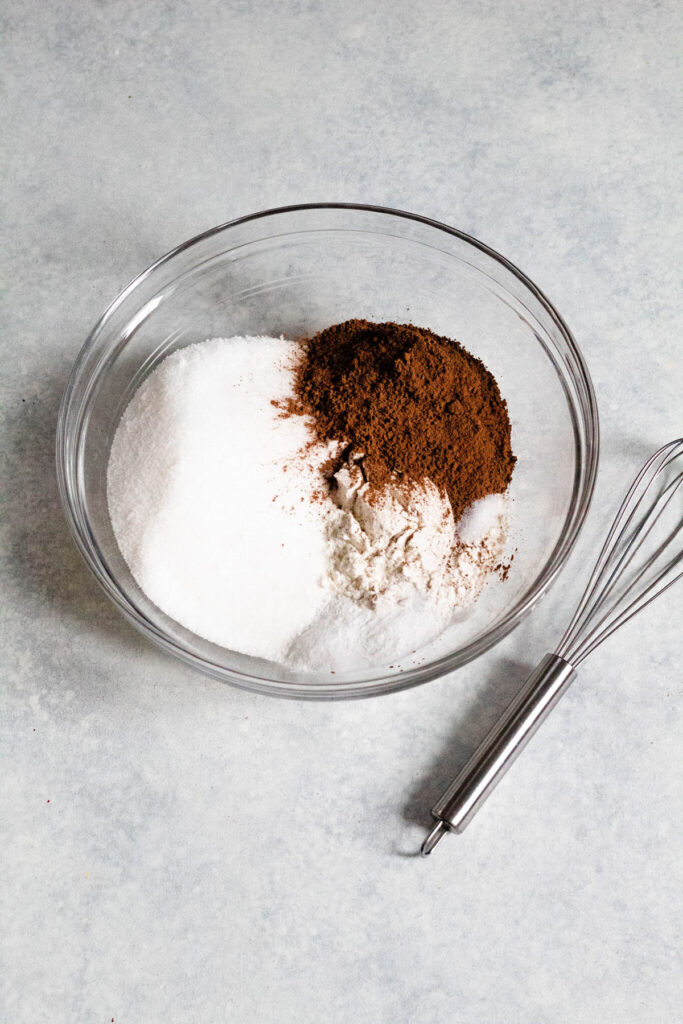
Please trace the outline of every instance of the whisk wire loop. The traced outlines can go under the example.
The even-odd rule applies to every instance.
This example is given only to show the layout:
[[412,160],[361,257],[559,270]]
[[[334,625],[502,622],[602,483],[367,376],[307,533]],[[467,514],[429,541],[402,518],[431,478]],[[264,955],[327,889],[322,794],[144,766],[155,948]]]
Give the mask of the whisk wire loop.
[[683,558],[683,549],[669,553],[683,529],[683,516],[674,499],[682,497],[683,469],[683,439],[678,439],[656,451],[639,473],[627,494],[613,522],[581,600],[556,652],[561,657],[576,666],[619,627],[672,585],[683,573],[671,575]]

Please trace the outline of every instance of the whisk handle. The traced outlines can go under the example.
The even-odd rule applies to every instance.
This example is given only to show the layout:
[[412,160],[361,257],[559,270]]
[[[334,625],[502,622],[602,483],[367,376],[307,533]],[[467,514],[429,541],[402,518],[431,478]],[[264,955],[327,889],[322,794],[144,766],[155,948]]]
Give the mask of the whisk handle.
[[576,674],[572,665],[555,654],[546,654],[519,692],[452,783],[432,809],[432,815],[444,831],[462,832],[574,680]]

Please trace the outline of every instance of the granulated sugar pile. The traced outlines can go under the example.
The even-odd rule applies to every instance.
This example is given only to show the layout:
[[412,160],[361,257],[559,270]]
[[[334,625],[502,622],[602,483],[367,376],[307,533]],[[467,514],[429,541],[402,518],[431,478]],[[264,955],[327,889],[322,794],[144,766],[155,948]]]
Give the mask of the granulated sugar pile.
[[[385,390],[383,412],[374,407],[369,416],[382,426],[356,437],[350,426],[325,419],[316,403],[320,396],[328,403],[323,345],[265,337],[215,339],[180,350],[164,360],[140,387],[124,413],[113,442],[108,469],[108,502],[113,529],[124,558],[141,589],[160,609],[193,632],[224,647],[307,671],[339,671],[387,665],[431,641],[475,600],[502,555],[506,532],[504,492],[514,460],[509,449],[509,423],[504,451],[499,435],[494,440],[507,461],[507,471],[472,482],[469,470],[462,471],[458,499],[441,473],[438,446],[429,441],[423,454],[396,450],[389,465],[385,438],[392,413]],[[483,421],[492,415],[476,379],[466,383],[475,389]],[[353,407],[346,398],[347,415],[362,423],[362,402],[369,408],[367,393]],[[484,450],[500,424],[496,418],[493,429],[472,428]],[[425,458],[432,461],[434,480],[417,465]],[[444,437],[458,439],[458,423],[451,423]],[[393,391],[404,416],[406,397]]]
[[222,646],[273,660],[282,660],[291,642],[324,606],[326,595],[320,584],[328,572],[324,507],[309,498],[320,485],[320,466],[329,453],[325,448],[299,456],[311,437],[303,417],[281,418],[271,401],[291,395],[291,364],[294,342],[271,338],[214,339],[173,353],[146,379],[129,404],[114,437],[108,469],[108,498],[111,521],[121,551],[139,586],[160,609],[195,633]]

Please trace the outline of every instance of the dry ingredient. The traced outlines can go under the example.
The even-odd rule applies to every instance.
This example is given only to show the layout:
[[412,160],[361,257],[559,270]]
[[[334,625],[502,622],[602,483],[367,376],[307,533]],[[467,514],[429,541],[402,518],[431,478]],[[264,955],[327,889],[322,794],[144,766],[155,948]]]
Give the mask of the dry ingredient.
[[433,487],[415,488],[411,503],[390,499],[370,503],[356,496],[351,509],[340,509],[337,518],[330,513],[329,529],[331,536],[327,585],[332,597],[308,627],[292,641],[284,660],[293,667],[308,671],[325,671],[332,664],[348,670],[400,663],[406,654],[414,654],[441,634],[455,619],[468,613],[504,550],[507,528],[506,502],[501,495],[488,496],[473,505],[454,528],[449,513],[444,519],[443,500]]
[[[279,419],[270,399],[289,397],[296,343],[278,338],[237,338],[212,340],[184,348],[167,357],[140,386],[125,411],[114,437],[108,467],[108,504],[113,529],[124,558],[141,589],[166,614],[199,635],[222,646],[266,659],[281,660],[294,636],[313,619],[327,598],[318,581],[326,575],[326,534],[322,506],[305,499],[320,483],[315,451],[302,458],[297,455],[311,438],[303,418]],[[318,453],[319,466],[329,457],[328,449]]]
[[506,534],[505,490],[514,465],[506,407],[487,368],[454,343],[410,326],[349,321],[302,343],[275,338],[215,339],[180,350],[164,360],[139,388],[122,417],[113,442],[108,469],[108,499],[112,525],[122,553],[140,587],[159,608],[186,628],[224,647],[308,671],[339,671],[391,664],[435,638],[463,608],[470,608],[491,572],[500,565]]
[[327,328],[305,343],[305,353],[296,372],[296,398],[286,407],[291,412],[311,416],[316,438],[321,441],[344,441],[347,446],[330,466],[333,473],[350,457],[360,463],[373,493],[380,494],[389,483],[428,481],[447,494],[456,522],[470,504],[490,494],[504,492],[510,481],[515,462],[511,447],[508,411],[492,373],[458,343],[409,324],[377,323],[355,319]]
[[331,496],[340,513],[329,515],[329,576],[332,589],[374,608],[379,597],[390,594],[396,601],[408,601],[414,589],[429,595],[431,603],[438,606],[442,618],[448,619],[456,608],[473,601],[502,552],[506,530],[505,504],[499,496],[487,496],[470,507],[457,526],[448,500],[428,479],[421,484],[387,484],[378,496],[364,478],[358,465],[345,466],[334,475]]

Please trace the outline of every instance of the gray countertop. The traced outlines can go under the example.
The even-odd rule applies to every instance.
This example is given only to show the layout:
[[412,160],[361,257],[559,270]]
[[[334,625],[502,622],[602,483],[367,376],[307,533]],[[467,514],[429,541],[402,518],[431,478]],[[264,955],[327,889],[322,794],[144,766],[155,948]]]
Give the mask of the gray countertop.
[[[428,862],[414,858],[433,800],[544,651],[554,646],[624,485],[649,452],[681,432],[680,310],[676,55],[682,29],[676,2],[389,3],[263,2],[44,3],[7,0],[3,38],[4,239],[2,249],[2,728],[3,732],[0,1019],[8,1024],[405,1023],[436,1019],[460,1024],[669,1024],[679,1017],[681,885],[680,789],[681,589],[675,590],[585,663],[577,684],[464,837],[447,837]],[[53,468],[55,416],[73,359],[100,311],[129,279],[173,245],[215,224],[266,206],[330,199],[396,206],[446,221],[482,239],[517,263],[557,303],[585,354],[598,394],[604,444],[596,498],[573,559],[546,601],[508,640],[457,674],[397,696],[335,705],[286,702],[247,695],[192,673],[142,640],[110,606],[79,560],[61,517]]]

